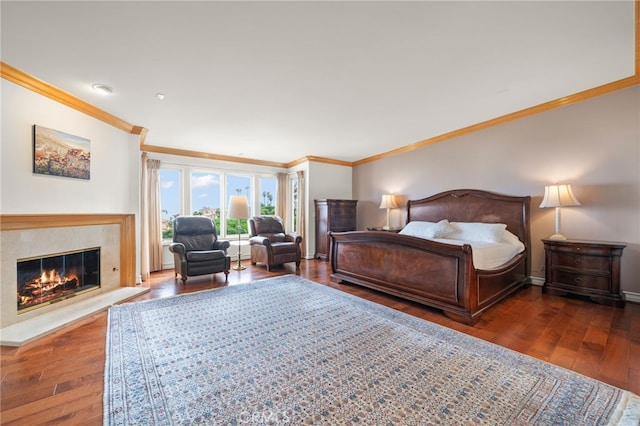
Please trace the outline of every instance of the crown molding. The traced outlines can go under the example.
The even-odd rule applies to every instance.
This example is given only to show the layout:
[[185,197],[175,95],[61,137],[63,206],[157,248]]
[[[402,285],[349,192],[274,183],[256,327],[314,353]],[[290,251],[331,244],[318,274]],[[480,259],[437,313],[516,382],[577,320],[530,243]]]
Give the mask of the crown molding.
[[372,156],[353,162],[353,166],[356,166],[418,149],[428,145],[440,142],[458,137],[499,125],[568,105],[586,100],[595,97],[640,84],[640,78],[636,75],[611,83],[531,107],[511,113],[492,119],[446,133],[411,144],[380,154]]
[[61,90],[18,69],[0,61],[0,76],[5,79],[21,86],[25,88],[90,116],[131,134],[139,134],[141,127],[133,125],[68,93]]
[[196,151],[187,150],[165,147],[143,144],[140,148],[141,151],[182,156],[199,158],[231,162],[251,164],[271,167],[286,168],[288,164],[247,158],[208,153]]
[[303,163],[308,162],[314,162],[330,164],[343,166],[352,167],[354,163],[352,162],[321,157],[313,156],[306,156],[299,159],[287,163],[287,169]]
[[418,149],[428,145],[436,143],[502,124],[532,115],[540,113],[595,97],[640,84],[640,0],[635,0],[635,75],[571,95],[508,114],[460,129],[449,132],[411,144],[383,153],[358,160],[353,162],[353,166],[364,164]]
[[28,74],[12,66],[0,61],[0,77],[19,85],[25,88],[69,107],[115,127],[128,133],[139,136],[140,151],[152,152],[225,161],[282,168],[288,168],[300,162],[313,161],[350,166],[353,163],[318,157],[308,157],[289,163],[282,163],[239,157],[155,146],[145,144],[148,128],[131,124],[74,96]]

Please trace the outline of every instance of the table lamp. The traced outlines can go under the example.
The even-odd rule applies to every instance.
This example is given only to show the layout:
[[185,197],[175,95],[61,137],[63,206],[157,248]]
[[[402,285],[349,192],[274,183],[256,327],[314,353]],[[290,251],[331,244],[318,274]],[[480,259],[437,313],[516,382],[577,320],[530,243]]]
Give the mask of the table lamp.
[[382,229],[389,230],[390,228],[390,209],[398,208],[394,195],[390,194],[386,194],[382,196],[380,207],[382,209],[386,209],[386,225]]
[[551,185],[545,186],[545,191],[543,200],[539,207],[546,208],[555,207],[555,233],[548,238],[554,240],[564,240],[568,239],[560,233],[560,207],[576,206],[581,204],[580,203],[573,194],[570,184],[557,184],[555,185]]

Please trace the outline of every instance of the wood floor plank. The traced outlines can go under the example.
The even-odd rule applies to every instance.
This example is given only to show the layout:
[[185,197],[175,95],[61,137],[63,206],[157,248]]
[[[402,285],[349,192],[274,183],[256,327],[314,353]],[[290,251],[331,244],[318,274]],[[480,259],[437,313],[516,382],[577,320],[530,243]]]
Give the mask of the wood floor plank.
[[[574,367],[575,361],[577,357],[577,352],[560,346],[556,346],[553,351],[550,355],[547,361],[554,364],[564,368],[573,370],[575,371]],[[529,355],[535,356],[533,353]]]
[[[355,285],[330,283],[330,263],[317,260],[303,260],[299,271],[291,263],[268,272],[265,267],[244,262],[247,269],[240,272],[232,271],[226,284],[222,273],[213,277],[195,277],[183,285],[171,270],[154,273],[149,284],[152,290],[135,300],[149,300],[229,285],[238,285],[258,279],[293,273],[350,294],[382,304],[406,313],[550,362],[640,394],[640,305],[629,303],[623,309],[603,306],[584,300],[543,294],[537,285],[524,289],[485,312],[476,325],[470,326],[452,321],[440,311]],[[107,314],[102,312],[19,348],[0,347],[0,425],[101,425]]]
[[640,395],[640,364],[630,364],[634,367],[629,367],[629,373],[628,377],[627,384],[625,388],[639,395]]
[[570,321],[569,326],[562,335],[558,343],[558,345],[565,348],[570,350],[579,351],[583,341],[585,335],[587,331],[587,327],[583,321],[573,319],[575,320]]
[[629,340],[617,334],[611,333],[608,337],[601,362],[600,376],[615,383],[627,383],[629,364]]

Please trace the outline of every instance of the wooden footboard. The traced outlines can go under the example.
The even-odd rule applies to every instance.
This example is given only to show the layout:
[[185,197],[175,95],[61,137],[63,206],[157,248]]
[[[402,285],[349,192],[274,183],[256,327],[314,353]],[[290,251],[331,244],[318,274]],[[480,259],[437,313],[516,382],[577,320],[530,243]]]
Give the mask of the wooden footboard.
[[519,256],[503,268],[493,271],[476,271],[473,265],[471,245],[456,246],[388,232],[356,231],[341,233],[331,233],[331,281],[340,283],[344,281],[364,286],[443,310],[445,314],[455,320],[473,325],[484,311],[511,293],[529,282],[525,274],[526,256]]
[[332,248],[331,252],[332,280],[337,281],[343,280],[372,288],[441,309],[465,317],[469,316],[471,310],[466,301],[476,299],[475,288],[466,285],[470,280],[475,282],[475,272],[472,266],[472,254],[470,245],[453,246],[408,236],[385,232],[355,231],[357,232],[331,233]]

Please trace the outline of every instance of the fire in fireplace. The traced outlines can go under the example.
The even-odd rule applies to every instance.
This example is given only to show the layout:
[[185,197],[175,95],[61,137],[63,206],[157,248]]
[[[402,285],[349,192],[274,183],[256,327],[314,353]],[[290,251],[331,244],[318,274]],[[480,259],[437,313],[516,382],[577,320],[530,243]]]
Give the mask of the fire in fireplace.
[[84,250],[61,253],[34,258],[17,260],[17,303],[18,313],[24,312],[69,298],[81,293],[100,288],[100,248],[90,248]]

